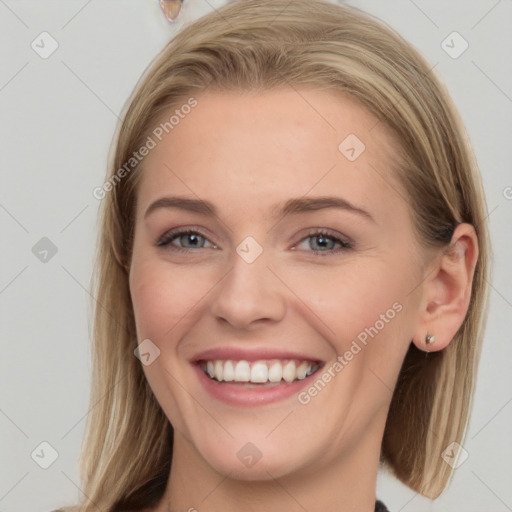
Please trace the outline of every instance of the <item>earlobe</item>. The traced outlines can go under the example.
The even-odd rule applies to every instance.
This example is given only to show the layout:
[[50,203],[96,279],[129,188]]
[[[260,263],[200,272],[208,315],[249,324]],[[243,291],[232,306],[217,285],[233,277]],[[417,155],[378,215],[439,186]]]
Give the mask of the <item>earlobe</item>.
[[422,310],[420,314],[420,320],[413,341],[417,348],[426,352],[442,350],[450,343],[463,323],[466,316],[470,301],[474,273],[478,257],[478,239],[472,224],[460,223],[454,231],[450,245],[434,261],[427,271],[428,278],[424,282],[422,287],[423,291]]

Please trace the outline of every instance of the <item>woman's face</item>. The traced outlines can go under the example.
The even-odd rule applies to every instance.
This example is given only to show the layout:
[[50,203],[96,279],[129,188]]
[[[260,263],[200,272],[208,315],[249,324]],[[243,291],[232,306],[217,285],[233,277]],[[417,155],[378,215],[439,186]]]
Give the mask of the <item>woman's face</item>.
[[[155,396],[175,429],[175,453],[186,454],[189,461],[241,479],[252,480],[316,471],[337,461],[372,458],[377,462],[386,415],[401,363],[416,329],[424,273],[422,256],[415,245],[410,210],[393,172],[392,163],[397,144],[381,123],[356,102],[340,94],[303,88],[283,88],[261,93],[201,93],[194,108],[184,108],[166,137],[152,137],[157,144],[143,160],[144,170],[138,191],[134,247],[129,279],[139,343],[143,342],[143,369]],[[207,201],[216,214],[204,206]]]

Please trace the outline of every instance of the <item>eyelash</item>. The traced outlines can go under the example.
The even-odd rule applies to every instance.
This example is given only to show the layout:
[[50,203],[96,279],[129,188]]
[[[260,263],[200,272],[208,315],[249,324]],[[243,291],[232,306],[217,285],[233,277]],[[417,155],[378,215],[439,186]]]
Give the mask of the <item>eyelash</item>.
[[[331,255],[346,251],[353,249],[353,244],[347,240],[341,239],[328,230],[323,229],[319,230],[311,229],[305,237],[300,240],[299,243],[311,237],[322,237],[327,238],[342,245],[337,249],[322,251],[305,251],[315,253],[322,257],[326,255]],[[209,241],[207,237],[198,230],[190,229],[183,229],[177,228],[177,229],[166,232],[159,238],[156,244],[159,247],[167,247],[171,250],[183,253],[190,253],[195,252],[195,249],[188,249],[175,246],[170,244],[174,239],[180,236],[193,234],[194,235],[199,235]]]

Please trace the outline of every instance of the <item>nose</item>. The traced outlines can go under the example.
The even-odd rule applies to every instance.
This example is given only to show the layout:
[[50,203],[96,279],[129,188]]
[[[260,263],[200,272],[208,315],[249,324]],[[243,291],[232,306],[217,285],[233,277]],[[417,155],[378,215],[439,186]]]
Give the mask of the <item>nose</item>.
[[236,329],[247,329],[260,324],[281,320],[286,312],[286,297],[287,289],[274,270],[267,265],[266,250],[259,257],[251,263],[244,260],[238,253],[234,253],[232,266],[216,288],[216,294],[211,309],[212,314],[221,322],[226,322]]

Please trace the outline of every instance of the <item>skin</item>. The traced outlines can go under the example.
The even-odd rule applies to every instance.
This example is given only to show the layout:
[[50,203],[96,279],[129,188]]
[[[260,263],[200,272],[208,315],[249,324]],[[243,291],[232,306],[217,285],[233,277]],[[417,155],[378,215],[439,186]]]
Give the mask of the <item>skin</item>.
[[[476,235],[471,225],[460,224],[452,237],[458,251],[449,254],[421,249],[415,240],[410,208],[393,171],[393,150],[398,144],[386,127],[354,100],[335,92],[282,88],[258,93],[210,92],[195,96],[199,104],[147,155],[137,197],[135,236],[129,279],[139,342],[148,338],[160,349],[160,355],[150,366],[142,366],[148,382],[175,431],[172,468],[164,497],[154,511],[304,511],[373,511],[381,441],[392,394],[403,358],[412,340],[420,350],[441,350],[451,341],[466,314],[478,252]],[[398,301],[403,309],[305,406],[295,396],[259,407],[236,407],[214,400],[202,387],[189,361],[197,352],[218,346],[292,349],[323,360],[328,368],[350,348],[352,341]],[[371,213],[375,223],[355,213],[333,208],[277,218],[271,214],[271,206],[294,197],[336,195]],[[144,220],[144,212],[154,200],[170,195],[209,200],[219,209],[216,217],[175,209],[158,208]],[[336,253],[339,243],[319,247],[319,238],[308,234],[309,228],[329,229],[338,237],[353,239],[354,248]],[[191,245],[189,237],[175,237],[170,245],[158,247],[156,241],[174,227],[201,228],[199,245]],[[367,146],[357,160],[350,162],[337,147],[352,132]],[[250,265],[235,250],[248,235],[253,236],[264,250]],[[263,454],[252,468],[241,463],[236,453],[249,441]],[[436,334],[436,343],[428,348],[424,341],[427,332]],[[183,254],[171,248],[190,248]]]

